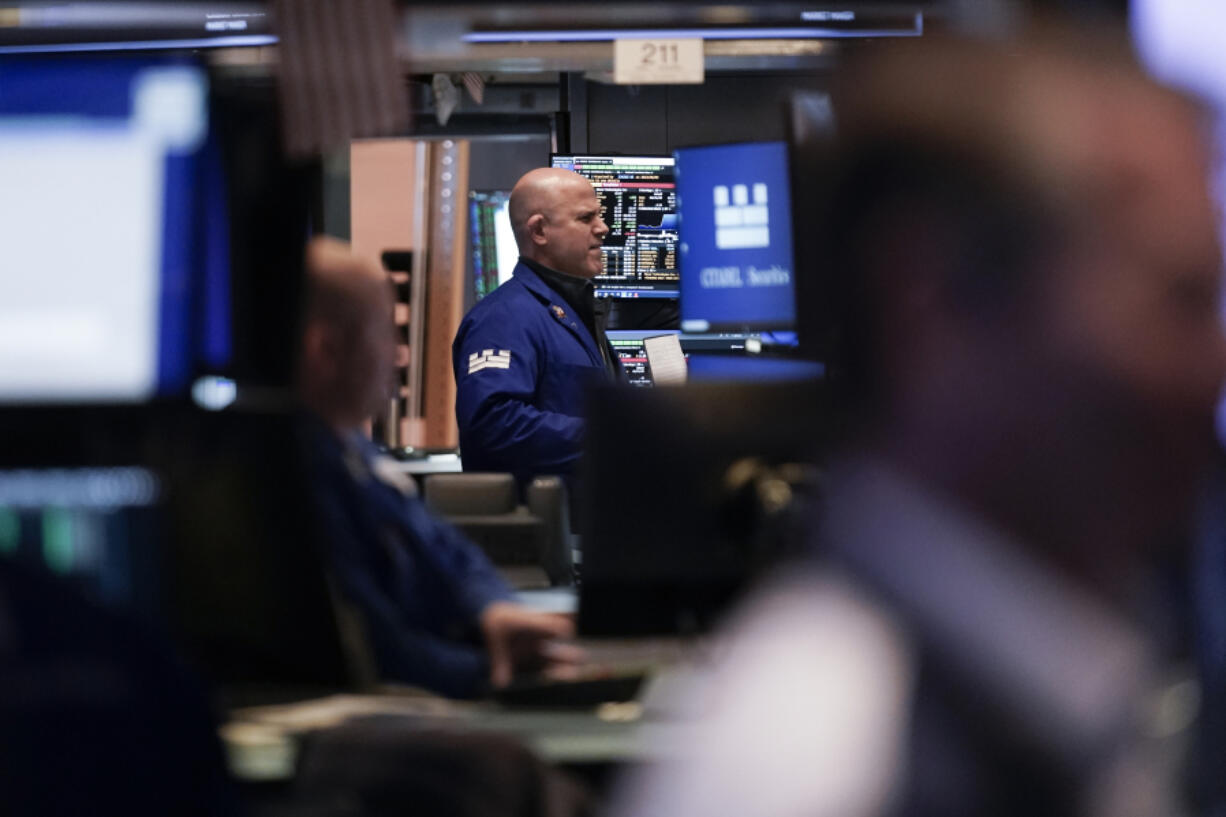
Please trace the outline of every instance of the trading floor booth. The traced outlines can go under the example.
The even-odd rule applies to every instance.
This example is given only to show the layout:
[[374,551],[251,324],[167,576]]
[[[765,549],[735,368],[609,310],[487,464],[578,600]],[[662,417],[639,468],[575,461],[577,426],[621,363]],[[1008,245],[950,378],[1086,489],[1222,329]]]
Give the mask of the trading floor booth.
[[[292,787],[301,748],[339,724],[508,734],[545,759],[592,771],[643,758],[658,750],[644,698],[658,667],[689,659],[688,640],[712,626],[759,571],[793,554],[820,483],[819,460],[835,435],[816,346],[806,344],[803,217],[809,191],[796,183],[795,135],[828,133],[832,116],[822,90],[839,55],[866,38],[918,37],[943,19],[944,3],[854,4],[855,11],[820,13],[799,4],[746,5],[732,16],[695,4],[574,6],[477,3],[464,5],[334,1],[315,4],[215,2],[178,12],[161,3],[19,4],[16,18],[0,9],[0,530],[0,564],[53,577],[105,614],[132,620],[215,705],[232,775]],[[597,287],[628,382],[592,397],[585,463],[574,486],[577,538],[566,539],[575,570],[552,569],[549,590],[519,600],[577,616],[594,660],[580,684],[565,688],[522,679],[499,700],[465,705],[380,687],[354,622],[336,597],[323,564],[292,417],[305,240],[328,233],[386,267],[397,295],[397,385],[371,434],[411,474],[458,468],[450,342],[465,311],[507,279],[517,254],[507,215],[509,190],[524,171],[553,164],[591,179],[610,230]],[[699,83],[618,80],[616,40],[701,40]]]

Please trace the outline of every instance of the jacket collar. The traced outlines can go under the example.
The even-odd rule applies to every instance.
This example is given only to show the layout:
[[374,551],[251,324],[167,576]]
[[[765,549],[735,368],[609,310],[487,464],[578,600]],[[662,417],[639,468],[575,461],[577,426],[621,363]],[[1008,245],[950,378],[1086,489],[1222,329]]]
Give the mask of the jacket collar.
[[595,340],[563,297],[546,284],[537,273],[521,261],[515,267],[513,275],[530,292],[547,307],[551,319],[556,321],[567,329],[580,341],[594,364],[603,367],[604,362]]

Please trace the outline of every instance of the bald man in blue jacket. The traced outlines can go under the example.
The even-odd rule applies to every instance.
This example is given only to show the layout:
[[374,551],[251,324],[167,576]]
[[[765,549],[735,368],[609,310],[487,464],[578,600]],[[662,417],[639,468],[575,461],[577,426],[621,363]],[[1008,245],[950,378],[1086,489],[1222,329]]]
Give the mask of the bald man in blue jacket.
[[570,475],[579,456],[584,427],[583,396],[587,384],[620,378],[620,365],[605,336],[604,319],[596,302],[592,279],[602,271],[601,245],[609,230],[600,213],[600,203],[591,184],[584,177],[568,170],[541,167],[523,176],[512,191],[508,210],[520,253],[512,278],[477,304],[463,320],[453,344],[453,364],[457,385],[456,411],[464,470],[512,472],[522,482],[538,474]]

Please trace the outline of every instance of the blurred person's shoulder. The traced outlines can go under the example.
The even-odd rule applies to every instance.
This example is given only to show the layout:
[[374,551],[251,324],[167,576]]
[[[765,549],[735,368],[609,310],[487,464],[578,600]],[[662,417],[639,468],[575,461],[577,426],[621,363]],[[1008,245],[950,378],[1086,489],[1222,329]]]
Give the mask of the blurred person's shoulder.
[[708,670],[698,673],[669,701],[653,702],[678,714],[686,725],[676,753],[658,768],[633,780],[624,792],[626,812],[708,816],[753,813],[867,815],[882,813],[901,785],[915,662],[906,633],[896,620],[845,574],[817,565],[807,565],[779,574],[762,584],[729,619],[714,640]]

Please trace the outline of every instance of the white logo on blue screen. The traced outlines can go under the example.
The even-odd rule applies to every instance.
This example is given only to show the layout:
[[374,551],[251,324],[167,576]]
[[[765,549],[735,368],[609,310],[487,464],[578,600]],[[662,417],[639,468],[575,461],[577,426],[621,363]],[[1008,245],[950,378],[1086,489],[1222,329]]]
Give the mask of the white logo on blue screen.
[[718,185],[713,188],[714,204],[715,240],[717,249],[742,249],[765,248],[770,246],[768,192],[766,183],[754,183],[752,187],[752,203],[748,184],[737,184],[732,186]]

